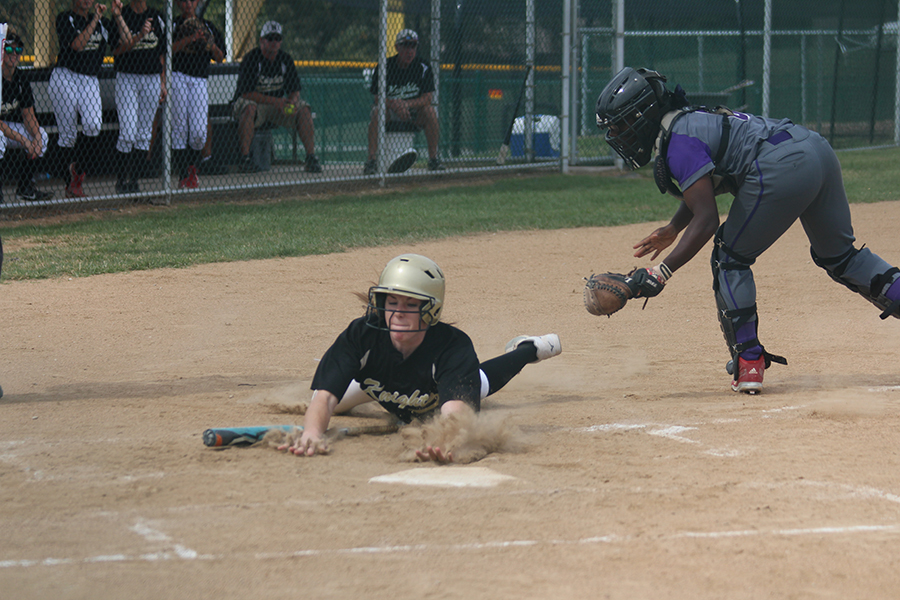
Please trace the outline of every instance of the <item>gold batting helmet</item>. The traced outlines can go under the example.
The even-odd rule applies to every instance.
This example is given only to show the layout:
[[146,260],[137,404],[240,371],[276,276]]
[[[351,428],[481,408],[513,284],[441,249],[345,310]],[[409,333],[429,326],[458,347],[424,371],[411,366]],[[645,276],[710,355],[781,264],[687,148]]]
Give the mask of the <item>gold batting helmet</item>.
[[415,298],[423,301],[420,310],[420,319],[429,327],[439,322],[443,305],[445,289],[445,277],[439,266],[429,258],[416,254],[403,254],[389,261],[382,272],[377,285],[370,288],[368,295],[367,322],[370,326],[381,329],[386,329],[384,318],[385,296],[390,294]]

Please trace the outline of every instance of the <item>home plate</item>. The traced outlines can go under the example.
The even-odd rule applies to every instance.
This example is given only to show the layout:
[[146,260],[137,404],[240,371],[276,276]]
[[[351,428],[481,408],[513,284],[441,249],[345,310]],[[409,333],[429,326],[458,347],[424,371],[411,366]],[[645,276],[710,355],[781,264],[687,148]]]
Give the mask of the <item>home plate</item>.
[[398,483],[412,485],[455,487],[493,487],[503,482],[515,479],[514,477],[498,473],[488,468],[482,467],[456,467],[444,466],[433,468],[418,468],[370,478],[369,483]]

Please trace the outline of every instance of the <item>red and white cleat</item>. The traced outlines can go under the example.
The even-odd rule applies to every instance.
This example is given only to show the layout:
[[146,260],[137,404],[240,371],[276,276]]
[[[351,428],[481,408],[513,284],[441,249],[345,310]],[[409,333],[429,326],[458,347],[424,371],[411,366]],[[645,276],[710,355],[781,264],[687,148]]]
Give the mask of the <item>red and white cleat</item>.
[[732,383],[732,391],[751,394],[757,394],[761,392],[765,367],[765,360],[764,356],[760,356],[757,360],[749,361],[740,356],[737,372],[737,377]]

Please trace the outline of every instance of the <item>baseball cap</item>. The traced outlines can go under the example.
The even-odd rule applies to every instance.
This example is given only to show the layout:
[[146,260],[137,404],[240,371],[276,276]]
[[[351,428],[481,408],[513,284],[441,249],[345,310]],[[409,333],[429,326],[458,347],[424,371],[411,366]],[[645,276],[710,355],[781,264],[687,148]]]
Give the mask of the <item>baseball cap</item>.
[[282,28],[281,24],[275,21],[267,21],[262,27],[260,33],[260,37],[264,38],[272,34],[282,35]]
[[398,33],[396,39],[395,44],[398,45],[413,44],[417,44],[418,40],[418,35],[414,30],[408,29],[404,29]]
[[3,40],[5,44],[19,47],[24,46],[24,43],[20,36],[16,33],[8,30],[5,41]]

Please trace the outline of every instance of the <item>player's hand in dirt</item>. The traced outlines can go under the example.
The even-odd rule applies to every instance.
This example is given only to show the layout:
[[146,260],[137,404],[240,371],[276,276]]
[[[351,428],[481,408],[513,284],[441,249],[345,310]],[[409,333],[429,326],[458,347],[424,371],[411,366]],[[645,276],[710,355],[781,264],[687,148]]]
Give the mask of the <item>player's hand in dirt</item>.
[[659,228],[632,247],[636,250],[634,257],[643,257],[653,252],[652,260],[656,259],[662,251],[671,245],[677,238],[678,232],[671,225],[671,223]]
[[304,432],[300,439],[296,441],[292,444],[288,443],[278,446],[277,450],[285,450],[297,456],[306,456],[311,457],[320,454],[325,455],[329,454],[330,450],[325,440],[319,436]]
[[416,456],[419,461],[424,462],[432,461],[443,464],[449,463],[453,463],[453,455],[452,451],[442,451],[439,447],[427,446],[424,449],[416,450]]

